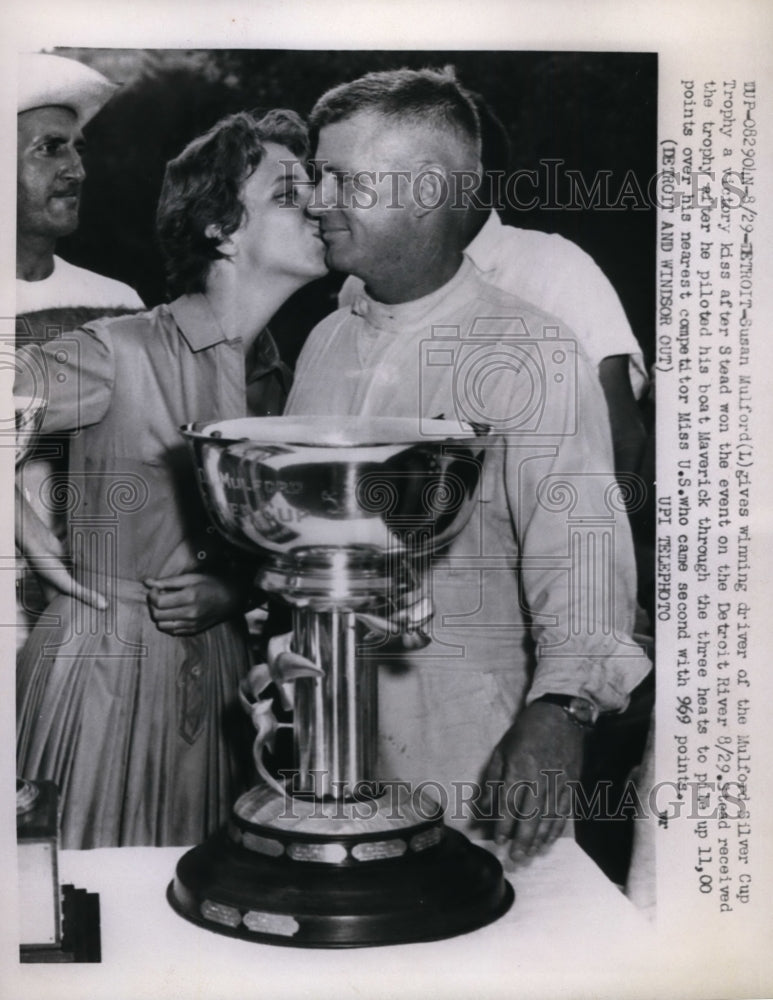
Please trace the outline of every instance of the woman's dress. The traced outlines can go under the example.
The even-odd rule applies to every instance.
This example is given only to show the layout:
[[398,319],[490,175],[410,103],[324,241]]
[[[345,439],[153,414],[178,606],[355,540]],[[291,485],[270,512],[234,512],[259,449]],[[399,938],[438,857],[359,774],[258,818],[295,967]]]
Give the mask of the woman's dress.
[[237,687],[249,664],[244,620],[240,615],[189,638],[162,634],[150,618],[144,581],[193,571],[248,578],[245,557],[234,552],[211,528],[199,496],[193,464],[179,427],[190,422],[281,412],[287,376],[268,333],[262,335],[248,379],[242,341],[225,337],[203,296],[195,295],[138,315],[98,321],[49,343],[20,351],[16,395],[29,395],[34,385],[48,384],[43,433],[79,428],[71,435],[69,476],[51,484],[50,501],[66,510],[75,576],[108,597],[109,607],[101,612],[63,595],[56,598],[35,626],[17,664],[17,723],[18,771],[24,778],[56,781],[60,794],[62,844],[65,848],[195,843],[225,821],[234,798],[250,780],[248,724],[237,706]]

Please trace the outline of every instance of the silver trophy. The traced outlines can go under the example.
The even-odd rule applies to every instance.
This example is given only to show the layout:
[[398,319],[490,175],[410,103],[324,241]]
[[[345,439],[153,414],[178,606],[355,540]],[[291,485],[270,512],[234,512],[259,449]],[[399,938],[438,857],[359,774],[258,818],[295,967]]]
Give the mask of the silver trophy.
[[[245,704],[256,726],[255,761],[263,780],[236,801],[228,827],[182,857],[167,896],[179,914],[207,928],[252,940],[297,946],[346,947],[438,939],[465,932],[495,920],[510,907],[514,895],[495,856],[444,825],[441,807],[426,794],[412,794],[405,783],[378,780],[378,663],[394,644],[419,641],[428,616],[422,586],[429,557],[457,536],[475,506],[486,438],[452,420],[421,421],[397,418],[322,418],[309,416],[229,420],[185,427],[210,517],[229,541],[265,557],[257,583],[292,607],[291,640],[254,671]],[[293,711],[294,767],[282,782],[266,770],[262,756],[280,726],[263,691],[271,683],[276,697]],[[375,632],[365,624],[374,620],[392,625],[398,635]]]

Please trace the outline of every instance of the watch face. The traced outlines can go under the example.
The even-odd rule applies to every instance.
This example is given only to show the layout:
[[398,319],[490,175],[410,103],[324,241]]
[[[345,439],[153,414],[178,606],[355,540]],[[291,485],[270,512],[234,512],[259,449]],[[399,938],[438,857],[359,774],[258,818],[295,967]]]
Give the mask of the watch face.
[[568,707],[570,712],[578,721],[588,725],[593,725],[596,720],[596,713],[594,705],[587,700],[580,698],[573,698]]

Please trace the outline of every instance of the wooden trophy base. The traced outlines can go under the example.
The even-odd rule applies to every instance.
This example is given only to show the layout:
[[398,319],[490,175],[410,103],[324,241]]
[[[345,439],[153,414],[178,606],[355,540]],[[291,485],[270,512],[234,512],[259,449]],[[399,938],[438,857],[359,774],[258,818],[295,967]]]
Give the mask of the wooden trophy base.
[[252,941],[296,947],[345,948],[437,940],[465,933],[495,921],[507,911],[515,898],[497,858],[436,818],[420,824],[395,823],[392,829],[353,833],[349,824],[334,822],[326,834],[318,821],[316,831],[257,825],[234,813],[230,826],[182,856],[167,894],[171,906],[183,917],[210,930]]

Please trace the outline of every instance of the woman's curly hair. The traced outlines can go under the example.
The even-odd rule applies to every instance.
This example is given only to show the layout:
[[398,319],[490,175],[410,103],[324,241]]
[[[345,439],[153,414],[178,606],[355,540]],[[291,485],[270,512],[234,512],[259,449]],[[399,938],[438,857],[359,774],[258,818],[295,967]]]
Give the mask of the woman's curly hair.
[[[300,117],[293,111],[276,109],[259,118],[249,112],[239,112],[222,119],[203,135],[191,141],[181,153],[167,164],[156,215],[156,231],[165,266],[168,290],[171,297],[204,291],[207,275],[212,262],[225,256],[220,249],[222,242],[239,228],[245,211],[241,196],[243,185],[259,164],[265,152],[264,142],[273,142],[286,147],[301,159],[306,159],[309,150],[307,130]],[[216,226],[218,236],[205,235],[208,226]]]

